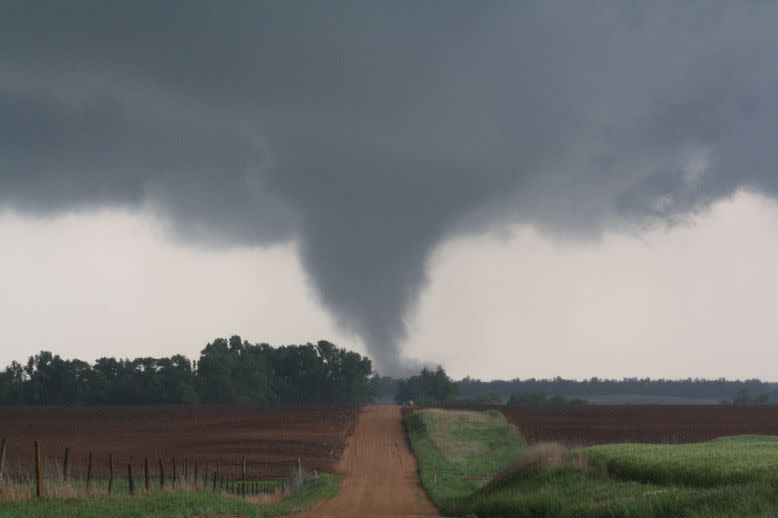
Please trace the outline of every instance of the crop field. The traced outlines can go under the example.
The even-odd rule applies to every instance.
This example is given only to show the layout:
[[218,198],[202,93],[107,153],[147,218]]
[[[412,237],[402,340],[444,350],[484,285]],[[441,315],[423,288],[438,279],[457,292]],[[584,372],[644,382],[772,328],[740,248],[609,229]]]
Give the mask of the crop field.
[[34,439],[40,442],[43,459],[49,470],[61,464],[66,446],[70,451],[70,472],[74,478],[84,477],[88,452],[94,455],[94,475],[99,478],[106,474],[108,456],[112,455],[117,466],[125,466],[131,455],[141,464],[146,456],[152,459],[152,467],[162,458],[168,466],[174,456],[180,470],[185,459],[192,470],[196,461],[202,470],[206,464],[212,469],[219,460],[223,474],[239,473],[242,456],[246,457],[248,478],[286,476],[299,457],[305,471],[332,472],[353,429],[358,410],[354,408],[334,407],[172,406],[40,407],[7,407],[0,407],[0,437],[8,440],[4,472],[12,477],[16,473],[28,475],[32,468]]
[[[532,516],[577,517],[671,517],[778,516],[778,476],[775,469],[778,464],[778,437],[774,435],[741,435],[685,444],[622,443],[570,448],[558,442],[535,441],[526,447],[518,430],[515,435],[505,432],[505,419],[493,408],[484,412],[455,410],[424,409],[408,412],[404,420],[411,444],[418,458],[421,481],[435,503],[449,516],[510,517]],[[730,422],[732,416],[757,415],[756,425],[768,426],[775,413],[763,408],[732,409],[728,407],[715,407],[724,415],[697,435],[688,434],[682,437],[699,439]],[[580,408],[516,408],[533,411],[535,416],[571,412],[581,416]],[[601,431],[598,440],[615,439],[617,434]],[[678,440],[673,437],[643,435],[655,441]],[[686,424],[700,418],[701,412],[692,412],[691,418],[679,422]],[[666,426],[654,426],[648,421],[649,430],[667,430]],[[565,432],[586,432],[586,425]],[[666,411],[662,416],[679,415]],[[512,452],[512,456],[506,456],[506,448]]]
[[657,443],[682,443],[707,441],[725,436],[742,435],[778,435],[778,406],[670,405],[627,405],[609,406],[587,405],[562,407],[546,406],[527,407],[519,406],[496,407],[503,412],[510,422],[519,428],[523,436],[530,444],[542,441],[558,441],[570,446],[592,445],[622,442]]
[[669,484],[681,484],[697,487],[713,487],[729,484],[746,484],[754,482],[767,482],[778,487],[778,436],[744,436],[725,437],[705,442],[679,445],[673,444],[638,444],[632,443],[594,446],[586,449],[586,454],[594,464],[604,467],[609,474],[615,477],[641,482]]

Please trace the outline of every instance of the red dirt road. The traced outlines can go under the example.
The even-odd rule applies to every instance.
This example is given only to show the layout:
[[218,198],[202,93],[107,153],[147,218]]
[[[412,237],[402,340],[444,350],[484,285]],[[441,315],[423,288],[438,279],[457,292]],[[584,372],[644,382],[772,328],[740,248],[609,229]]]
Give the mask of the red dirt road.
[[320,503],[305,513],[295,515],[296,518],[387,518],[436,517],[440,516],[435,507],[431,504],[419,482],[417,475],[416,459],[410,451],[403,431],[400,406],[371,406],[363,409],[359,416],[355,430],[338,465],[338,470],[345,476],[340,492],[335,498]]

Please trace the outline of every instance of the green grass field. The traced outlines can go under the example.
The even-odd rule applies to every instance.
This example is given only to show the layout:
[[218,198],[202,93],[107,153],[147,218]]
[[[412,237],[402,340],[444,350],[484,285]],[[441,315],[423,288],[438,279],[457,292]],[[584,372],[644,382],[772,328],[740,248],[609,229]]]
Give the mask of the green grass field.
[[[421,479],[432,500],[446,515],[489,517],[663,517],[778,516],[778,437],[746,436],[719,439],[705,443],[678,445],[617,444],[567,452],[559,446],[524,448],[519,435],[506,435],[503,422],[490,411],[490,417],[477,416],[477,412],[458,413],[456,417],[441,411],[421,410],[405,416],[408,435],[419,462]],[[479,451],[478,456],[463,462],[461,457],[450,452]],[[493,438],[499,435],[511,438],[511,448]],[[486,481],[496,475],[508,465],[512,465],[491,482]],[[492,431],[487,429],[490,423],[496,428]]]
[[600,478],[578,468],[564,466],[518,475],[499,487],[471,494],[459,507],[451,510],[458,515],[473,515],[481,517],[605,517],[643,518],[658,517],[721,517],[776,516],[778,511],[778,496],[774,487],[765,483],[702,488],[644,483]]
[[187,492],[154,492],[148,495],[131,496],[117,492],[114,497],[96,496],[88,498],[48,498],[40,500],[24,500],[0,502],[0,517],[48,517],[52,518],[67,517],[91,518],[116,517],[189,517],[197,515],[219,515],[249,517],[278,516],[304,510],[320,500],[334,497],[339,491],[340,478],[334,475],[322,474],[316,479],[308,479],[300,489],[288,498],[278,503],[266,504],[253,503],[239,498],[207,491]]
[[752,482],[768,482],[778,487],[778,436],[737,436],[721,438],[703,443],[677,445],[623,444],[597,446],[586,449],[589,458],[596,464],[605,467],[611,475],[618,478],[646,482],[706,487],[713,487],[729,484],[746,484]]

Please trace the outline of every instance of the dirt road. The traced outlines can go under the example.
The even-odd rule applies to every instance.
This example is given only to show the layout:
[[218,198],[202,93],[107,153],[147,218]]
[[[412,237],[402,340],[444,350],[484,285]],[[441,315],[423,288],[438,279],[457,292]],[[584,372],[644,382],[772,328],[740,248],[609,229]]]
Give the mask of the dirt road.
[[301,518],[381,518],[439,517],[439,513],[428,499],[418,480],[415,458],[409,450],[402,427],[400,407],[395,406],[371,406],[361,412],[355,430],[337,467],[345,475],[339,495],[330,500],[322,502],[306,512],[294,516]]

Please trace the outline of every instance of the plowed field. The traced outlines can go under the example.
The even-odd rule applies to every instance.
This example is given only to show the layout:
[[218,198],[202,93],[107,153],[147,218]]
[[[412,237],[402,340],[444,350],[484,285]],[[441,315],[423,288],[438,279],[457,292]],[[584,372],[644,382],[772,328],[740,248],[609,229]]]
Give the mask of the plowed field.
[[611,406],[590,405],[577,407],[498,407],[521,432],[530,443],[541,441],[560,441],[569,445],[588,445],[621,442],[673,443],[700,442],[723,436],[750,434],[778,435],[778,406],[647,406],[637,405]]
[[192,470],[195,461],[201,468],[207,463],[212,469],[218,459],[222,462],[222,471],[238,473],[241,456],[246,456],[248,477],[287,476],[299,456],[305,470],[333,471],[353,429],[358,410],[353,408],[319,407],[285,407],[281,408],[210,406],[126,406],[122,407],[0,407],[0,438],[7,438],[6,473],[20,469],[28,470],[33,458],[33,440],[40,441],[43,457],[55,465],[62,460],[65,447],[70,447],[72,474],[77,475],[84,470],[88,452],[93,451],[97,473],[106,472],[108,454],[113,454],[115,465],[124,466],[131,455],[140,463],[148,455],[154,464],[160,457],[169,462],[173,456],[180,465],[186,457]]

